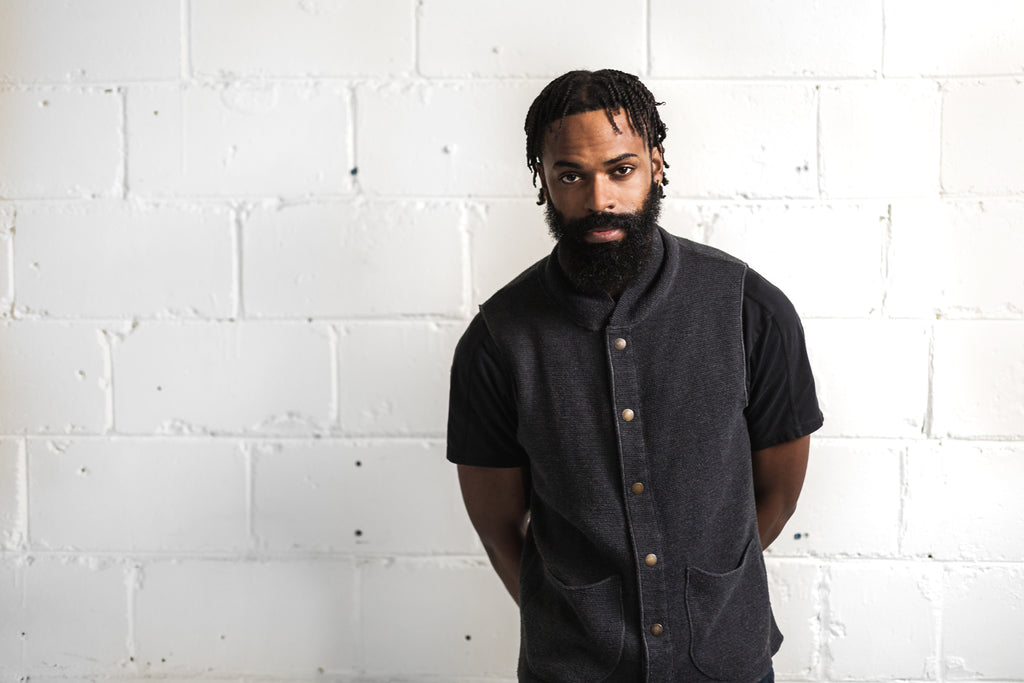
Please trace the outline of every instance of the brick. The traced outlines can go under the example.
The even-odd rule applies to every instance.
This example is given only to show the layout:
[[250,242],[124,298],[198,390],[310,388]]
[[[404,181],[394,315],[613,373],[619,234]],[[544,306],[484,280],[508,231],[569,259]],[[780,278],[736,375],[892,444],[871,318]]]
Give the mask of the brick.
[[329,334],[323,327],[303,324],[284,325],[217,323],[186,324],[144,323],[114,345],[113,360],[115,376],[114,413],[117,432],[133,434],[144,433],[253,432],[276,434],[325,430],[332,421],[332,367]]
[[657,99],[666,103],[659,111],[670,132],[665,142],[665,158],[672,165],[667,174],[670,184],[665,192],[674,197],[817,197],[816,105],[814,87],[801,84],[689,83],[663,81],[649,84]]
[[7,397],[18,397],[16,401],[8,400],[0,414],[0,433],[95,433],[104,429],[106,409],[106,388],[109,382],[101,336],[95,326],[49,322],[19,321],[0,325],[0,377],[0,383]]
[[934,83],[911,81],[892,82],[875,81],[862,83],[845,83],[823,87],[821,91],[820,118],[821,192],[826,197],[932,196],[938,192],[940,104],[938,88]]
[[1024,236],[1017,227],[1024,221],[1024,202],[1008,200],[896,202],[892,210],[892,238],[889,257],[890,284],[886,304],[887,313],[892,316],[962,318],[1024,318],[1024,277],[1020,274],[1018,254],[1024,253]]
[[542,81],[443,85],[361,86],[356,90],[359,185],[370,195],[457,196],[537,196],[531,185],[531,175],[525,164],[525,144],[523,122],[530,104],[543,86]]
[[992,81],[944,86],[941,141],[942,164],[941,183],[943,192],[956,195],[995,194],[1009,195],[1024,193],[1024,129],[1015,123],[1024,120],[1024,83],[1013,81]]
[[[462,211],[453,204],[414,202],[348,202],[299,205],[255,210],[245,222],[243,241],[243,288],[246,314],[254,317],[373,316],[392,314],[426,314],[459,315],[463,310]],[[423,273],[427,278],[417,283],[414,273]]]
[[94,558],[62,559],[38,555],[25,570],[25,614],[22,630],[24,634],[24,662],[26,667],[55,667],[67,673],[112,671],[128,662],[128,592],[125,568],[119,564]]
[[486,560],[463,561],[449,560],[436,564],[415,560],[367,564],[362,575],[363,607],[360,629],[363,636],[363,663],[368,674],[394,674],[438,675],[447,680],[460,675],[506,675],[516,669],[519,638],[519,615],[515,604]]
[[1024,631],[1024,599],[1019,588],[1024,584],[1024,569],[1019,565],[998,566],[952,566],[946,571],[942,631],[944,658],[943,671],[946,680],[969,678],[1019,680],[1022,672],[1018,635]]
[[924,322],[876,320],[819,320],[804,320],[808,351],[814,373],[817,395],[826,422],[817,436],[898,437],[920,437],[924,428],[928,396],[929,339],[927,326]]
[[812,678],[817,672],[820,665],[820,645],[822,638],[821,627],[823,607],[819,587],[822,580],[821,569],[818,565],[791,561],[767,560],[766,566],[773,613],[777,623],[785,638],[782,648],[772,659],[776,677]]
[[449,324],[407,322],[403,323],[355,323],[346,325],[339,340],[341,426],[346,433],[356,435],[389,434],[442,435],[446,427],[450,369],[455,346],[464,329],[465,323]]
[[699,242],[706,242],[706,226],[703,220],[703,203],[666,197],[663,201],[661,216],[659,224],[672,234]]
[[[563,74],[569,65],[538,46],[556,46],[559,54],[572,55],[571,64],[591,65],[599,69],[606,65],[631,73],[642,72],[646,67],[646,40],[645,3],[640,0],[597,0],[587,3],[585,20],[581,23],[580,6],[574,3],[552,3],[541,0],[525,0],[512,4],[496,0],[485,0],[475,3],[471,12],[460,0],[433,0],[420,7],[419,42],[419,69],[426,76],[460,77],[470,76],[499,77],[515,76],[552,77]],[[582,30],[565,30],[570,26],[577,26]]]
[[[702,220],[706,226],[707,242],[740,258],[786,293],[802,316],[841,317],[864,317],[879,311],[883,295],[883,282],[879,262],[882,251],[887,206],[880,204],[771,204],[701,206]],[[842,254],[841,258],[822,258],[829,253]],[[823,283],[841,283],[841,286],[823,286]]]
[[115,438],[111,440],[83,439],[55,440],[31,439],[28,444],[30,519],[33,548],[139,551],[238,551],[247,549],[246,470],[242,451],[232,442],[176,438],[172,440]]
[[544,218],[544,209],[536,205],[535,200],[519,199],[515,200],[492,200],[483,205],[483,216],[471,223],[470,235],[472,266],[473,300],[475,304],[480,304],[524,270],[541,258],[551,253],[554,243]]
[[377,441],[352,443],[319,440],[315,442],[283,442],[253,445],[253,526],[261,547],[273,551],[296,551],[385,553],[477,553],[482,552],[462,504],[455,467],[446,461],[442,442]]
[[128,176],[130,192],[141,195],[234,196],[300,196],[349,193],[351,189],[350,158],[346,143],[348,120],[346,91],[342,85],[307,85],[279,83],[236,83],[193,87],[153,86],[131,88],[127,97],[128,143]]
[[1024,475],[1024,444],[944,442],[912,444],[909,448],[903,553],[946,559],[962,559],[968,561],[1024,560],[1024,502],[1019,498],[1017,484]]
[[959,3],[936,3],[925,0],[890,0],[885,3],[885,52],[884,71],[886,76],[1020,74],[1024,69],[1024,9],[1019,4],[1000,0],[982,0],[967,5]]
[[122,162],[120,126],[121,114],[121,95],[111,90],[48,90],[31,91],[0,91],[0,119],[3,123],[5,142],[0,148],[0,198],[33,198],[109,196],[119,191]]
[[6,39],[0,42],[0,81],[19,82],[90,82],[178,78],[180,68],[180,7],[178,0],[154,0],[143,9],[128,0],[96,0],[86,3],[69,3],[58,0],[5,0],[3,7]]
[[21,634],[24,623],[24,564],[20,557],[0,555],[0,614],[5,615],[0,627],[0,661],[6,666],[20,665],[22,657],[22,638]]
[[165,674],[198,673],[211,676],[258,672],[262,675],[317,675],[318,667],[328,671],[350,667],[358,633],[355,628],[355,579],[351,563],[343,560],[245,562],[184,560],[177,562],[151,562],[142,567],[142,583],[135,596],[135,662],[139,672],[154,676]]
[[958,321],[936,324],[934,357],[933,404],[934,422],[933,431],[936,436],[989,437],[1020,436],[1024,431],[1024,321]]
[[25,540],[27,515],[26,474],[25,456],[20,441],[6,438],[0,440],[0,551],[20,547]]
[[933,678],[936,661],[936,637],[933,614],[941,592],[941,568],[930,565],[875,563],[850,563],[832,565],[829,595],[830,617],[827,649],[831,655],[826,674],[829,680],[890,678],[909,679]]
[[173,206],[145,208],[117,203],[104,203],[81,206],[27,206],[17,213],[16,286],[19,304],[60,317],[118,317],[168,315],[229,316],[233,306],[232,242],[230,218],[226,211]]
[[313,2],[283,3],[273,0],[223,0],[215,3],[201,2],[192,6],[190,16],[192,65],[198,75],[237,76],[309,77],[396,74],[410,71],[414,65],[414,8],[409,0],[379,0],[371,4],[350,0],[317,0]]
[[838,5],[805,0],[798,2],[758,2],[754,0],[732,0],[710,3],[652,0],[650,10],[652,73],[659,77],[711,78],[732,77],[870,77],[876,75],[880,66],[883,28],[880,3],[845,3]]
[[[767,550],[770,555],[862,556],[894,556],[899,552],[898,541],[901,501],[901,449],[888,441],[818,439],[814,438],[807,473],[796,512],[780,535]],[[857,524],[850,524],[849,519],[857,519]]]

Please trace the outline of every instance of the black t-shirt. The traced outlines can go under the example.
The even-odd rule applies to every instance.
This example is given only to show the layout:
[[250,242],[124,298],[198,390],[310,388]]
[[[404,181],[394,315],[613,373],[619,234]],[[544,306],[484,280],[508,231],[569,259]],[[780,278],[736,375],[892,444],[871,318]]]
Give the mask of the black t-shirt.
[[[802,325],[792,304],[780,290],[749,268],[745,275],[742,315],[748,401],[745,411],[752,450],[760,450],[808,435],[823,425],[823,418],[818,406],[813,379],[807,356]],[[528,465],[528,457],[516,439],[517,414],[513,387],[499,353],[479,313],[458,343],[452,368],[448,426],[448,460],[460,464],[497,467],[522,467]]]

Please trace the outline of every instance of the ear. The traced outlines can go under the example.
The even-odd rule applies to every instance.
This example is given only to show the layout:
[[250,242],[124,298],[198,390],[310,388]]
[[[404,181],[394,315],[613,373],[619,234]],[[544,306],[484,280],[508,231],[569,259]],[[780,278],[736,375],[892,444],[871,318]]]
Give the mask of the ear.
[[537,166],[536,169],[541,186],[541,191],[545,197],[547,201],[550,201],[550,197],[547,186],[546,179],[543,168],[541,166]]
[[652,182],[659,184],[662,182],[663,176],[664,164],[662,152],[657,148],[652,148],[651,152]]

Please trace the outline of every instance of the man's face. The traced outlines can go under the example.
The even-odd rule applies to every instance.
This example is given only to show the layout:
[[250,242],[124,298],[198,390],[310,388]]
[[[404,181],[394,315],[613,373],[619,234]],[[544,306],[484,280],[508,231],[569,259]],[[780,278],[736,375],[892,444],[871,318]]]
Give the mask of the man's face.
[[542,157],[541,180],[548,199],[547,218],[552,234],[559,242],[559,259],[567,275],[580,290],[595,293],[604,292],[614,295],[643,267],[660,207],[660,193],[655,184],[660,181],[663,166],[660,151],[649,150],[644,139],[633,132],[625,115],[620,113],[614,118],[621,133],[616,133],[603,110],[566,116],[559,131],[557,122],[549,128]]

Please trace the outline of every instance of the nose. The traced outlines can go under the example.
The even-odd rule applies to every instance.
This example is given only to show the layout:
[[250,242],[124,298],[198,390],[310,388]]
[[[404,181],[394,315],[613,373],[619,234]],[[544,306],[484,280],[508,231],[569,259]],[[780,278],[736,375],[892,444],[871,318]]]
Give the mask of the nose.
[[610,180],[605,178],[598,174],[591,182],[587,198],[587,209],[588,213],[610,212],[615,210],[616,204],[614,189]]

